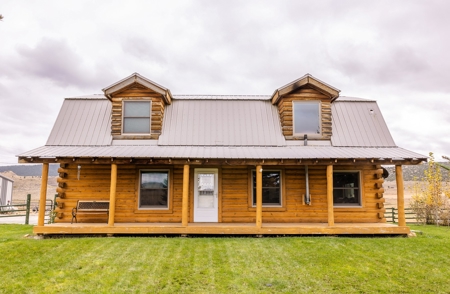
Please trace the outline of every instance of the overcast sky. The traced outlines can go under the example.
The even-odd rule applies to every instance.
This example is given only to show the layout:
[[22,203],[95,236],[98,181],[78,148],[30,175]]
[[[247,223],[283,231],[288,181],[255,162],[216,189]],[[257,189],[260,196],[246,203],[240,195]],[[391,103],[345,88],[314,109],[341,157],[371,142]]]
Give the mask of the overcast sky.
[[0,12],[4,18],[0,23],[0,165],[17,164],[15,155],[45,145],[64,98],[102,92],[102,88],[136,72],[170,89],[173,94],[272,94],[275,89],[308,73],[341,90],[341,95],[373,99],[377,101],[397,145],[425,155],[432,151],[440,161],[442,155],[450,155],[450,10],[450,1],[399,1],[229,1],[47,1],[1,1]]

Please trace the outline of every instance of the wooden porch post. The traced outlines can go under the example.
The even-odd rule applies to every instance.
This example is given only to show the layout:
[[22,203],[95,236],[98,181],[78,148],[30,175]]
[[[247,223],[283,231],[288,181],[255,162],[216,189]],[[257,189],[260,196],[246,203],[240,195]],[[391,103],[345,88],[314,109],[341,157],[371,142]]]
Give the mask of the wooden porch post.
[[327,184],[327,194],[328,214],[328,226],[334,226],[334,210],[333,205],[334,207],[333,200],[333,167],[332,165],[328,165],[326,170]]
[[188,225],[188,213],[189,183],[189,172],[190,166],[188,165],[184,165],[183,174],[183,180],[182,201],[182,226],[185,227]]
[[261,229],[262,225],[262,167],[263,166],[260,165],[256,166],[256,227]]
[[402,166],[400,165],[396,165],[395,168],[396,175],[397,193],[398,218],[398,225],[401,226],[406,226],[405,212],[404,201],[404,186],[403,177]]
[[114,226],[115,208],[116,196],[117,176],[117,164],[113,163],[112,165],[111,163],[111,177],[110,194],[109,215],[108,222],[108,226]]
[[38,222],[38,226],[44,226],[44,222],[46,205],[46,196],[48,179],[49,163],[43,163],[42,168],[42,176],[41,183],[40,196],[39,207]]

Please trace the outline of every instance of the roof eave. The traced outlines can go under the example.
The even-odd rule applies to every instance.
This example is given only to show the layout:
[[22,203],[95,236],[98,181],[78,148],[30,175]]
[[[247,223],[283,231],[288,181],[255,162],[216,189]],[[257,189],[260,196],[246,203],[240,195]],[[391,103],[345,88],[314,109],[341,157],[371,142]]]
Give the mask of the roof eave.
[[107,98],[111,101],[113,95],[124,88],[134,83],[137,83],[157,93],[162,95],[163,98],[167,104],[172,104],[172,95],[169,89],[166,88],[144,77],[137,73],[134,73],[128,77],[117,82],[103,89],[102,90]]
[[309,74],[307,74],[302,77],[276,90],[275,91],[271,98],[272,104],[276,104],[283,96],[292,92],[303,86],[309,85],[320,92],[330,97],[332,102],[339,97],[340,90],[329,85],[316,78]]

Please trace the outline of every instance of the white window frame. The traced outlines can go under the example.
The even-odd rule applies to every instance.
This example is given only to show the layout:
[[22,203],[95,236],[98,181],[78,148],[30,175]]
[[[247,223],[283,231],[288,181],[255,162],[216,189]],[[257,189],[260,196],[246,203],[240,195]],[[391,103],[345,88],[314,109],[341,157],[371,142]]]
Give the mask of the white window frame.
[[[127,135],[150,135],[151,133],[151,121],[152,105],[152,101],[150,100],[139,100],[133,99],[135,100],[123,100],[122,103],[122,131],[121,129],[122,134]],[[125,115],[125,104],[128,102],[148,102],[149,104],[149,132],[147,133],[126,133],[124,129],[125,124],[125,120],[127,117],[126,118]],[[129,118],[134,118],[132,117],[128,117]]]
[[[319,100],[295,100],[293,101],[292,102],[292,112],[293,122],[292,120],[293,134],[295,136],[299,136],[303,137],[305,135],[309,136],[307,137],[313,139],[321,138],[322,136],[322,102]],[[296,121],[295,112],[295,104],[304,104],[308,103],[316,103],[318,106],[318,120],[320,133],[300,133],[296,132],[295,127],[295,119]]]
[[334,192],[335,188],[333,182],[333,207],[338,208],[346,208],[344,207],[351,208],[359,208],[363,207],[363,201],[362,196],[363,198],[363,193],[362,172],[359,170],[333,170],[333,176],[334,178],[334,173],[358,173],[359,182],[359,186],[357,190],[358,191],[358,195],[357,196],[359,200],[358,203],[353,204],[351,203],[334,203]]
[[[139,169],[138,197],[138,201],[137,206],[138,210],[169,210],[170,208],[171,192],[170,186],[171,188],[170,178],[170,174],[171,170],[169,169],[141,169],[140,171]],[[142,173],[146,173],[144,172],[167,172],[167,177],[168,181],[167,186],[167,207],[141,207],[140,205],[141,191],[141,187]]]
[[[283,207],[283,171],[278,169],[264,169],[263,172],[278,172],[280,175],[280,179],[279,188],[280,198],[279,200],[280,204],[266,204],[262,203],[262,207],[274,207],[278,208],[279,207]],[[251,201],[252,207],[256,207],[256,203],[254,204],[253,202],[254,196],[256,200],[256,195],[252,194],[255,189],[255,187],[253,181],[253,174],[256,173],[256,169],[252,169],[250,174],[251,176]]]

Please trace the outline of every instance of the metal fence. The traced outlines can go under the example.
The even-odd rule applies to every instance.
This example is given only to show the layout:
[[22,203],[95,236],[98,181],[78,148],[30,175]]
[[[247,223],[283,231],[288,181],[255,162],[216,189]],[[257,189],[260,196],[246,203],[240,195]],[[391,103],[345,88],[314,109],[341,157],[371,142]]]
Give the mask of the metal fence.
[[[19,203],[0,206],[0,218],[13,217],[18,217],[25,216],[24,224],[29,224],[30,215],[30,211],[37,212],[39,207],[39,202],[33,204],[31,200],[31,194],[27,194],[27,200],[23,203]],[[55,206],[54,201],[47,198],[45,208],[45,217],[44,221],[47,223],[53,223],[54,219],[53,218]]]

